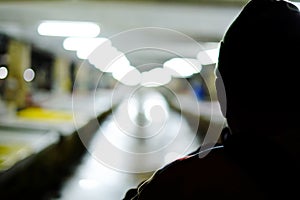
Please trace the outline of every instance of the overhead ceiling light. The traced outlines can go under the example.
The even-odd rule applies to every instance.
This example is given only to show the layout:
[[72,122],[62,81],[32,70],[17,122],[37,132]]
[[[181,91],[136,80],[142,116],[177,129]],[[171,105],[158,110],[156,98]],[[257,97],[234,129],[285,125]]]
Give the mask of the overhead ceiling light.
[[126,75],[130,75],[129,74],[132,70],[136,70],[136,68],[132,66],[120,66],[120,67],[112,72],[112,75],[116,80],[121,81]]
[[197,58],[200,62],[203,65],[207,65],[214,64],[218,62],[219,50],[219,48],[214,48],[216,49],[213,49],[201,51],[197,54]]
[[113,77],[120,82],[125,85],[130,86],[135,86],[139,84],[140,84],[141,80],[141,74],[135,67],[129,66],[130,67],[125,67],[127,68],[127,72],[126,73],[124,68],[124,70],[119,69],[122,71],[118,72],[116,71],[112,73]]
[[170,70],[171,75],[174,77],[180,78],[184,78],[189,77],[196,73],[198,73],[201,71],[202,67],[201,63],[197,60],[196,59],[184,58],[173,58],[167,61],[163,64],[164,68]]
[[97,37],[100,32],[100,27],[96,24],[92,22],[86,22],[66,21],[43,21],[38,27],[38,32],[40,35],[49,36],[73,37]]
[[76,51],[80,49],[94,47],[92,48],[96,47],[109,40],[110,39],[105,38],[101,38],[97,37],[96,38],[92,37],[87,37],[89,38],[83,37],[67,37],[63,42],[63,46],[65,50]]
[[105,72],[109,72],[113,73],[113,72],[121,69],[122,68],[126,67],[130,67],[130,62],[124,54],[120,52],[119,56],[117,57],[106,67]]
[[172,81],[172,76],[170,73],[170,71],[165,68],[155,68],[151,70],[146,72],[143,72],[142,74],[141,85],[145,87],[157,87],[162,86],[167,84]]
[[65,50],[76,51],[77,51],[76,54],[78,58],[83,59],[87,59],[90,54],[98,47],[102,44],[106,42],[110,42],[109,39],[105,38],[97,38],[99,37],[94,38],[88,37],[90,38],[84,37],[69,37],[65,39],[63,43],[63,47]]

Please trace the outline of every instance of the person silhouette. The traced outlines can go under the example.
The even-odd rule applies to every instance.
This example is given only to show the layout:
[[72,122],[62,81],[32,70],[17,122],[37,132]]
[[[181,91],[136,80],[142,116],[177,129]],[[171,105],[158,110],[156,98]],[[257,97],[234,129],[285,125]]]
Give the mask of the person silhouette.
[[[150,179],[143,182],[135,189],[127,191],[124,199],[138,200],[157,199],[243,199],[295,199],[298,195],[300,172],[300,136],[299,115],[300,111],[299,80],[298,75],[295,71],[300,65],[300,12],[292,2],[271,0],[252,0],[245,5],[237,17],[229,27],[220,43],[219,57],[216,69],[216,85],[218,97],[222,112],[227,121],[227,125],[223,130],[220,137],[220,142],[204,157],[199,156],[202,151],[177,160],[158,170]],[[222,94],[220,88],[224,86],[226,97]]]

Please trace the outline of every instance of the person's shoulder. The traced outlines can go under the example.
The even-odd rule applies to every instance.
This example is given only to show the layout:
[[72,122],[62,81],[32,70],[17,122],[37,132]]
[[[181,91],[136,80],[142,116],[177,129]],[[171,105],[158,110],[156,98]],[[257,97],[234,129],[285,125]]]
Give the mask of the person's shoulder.
[[[181,157],[163,167],[156,172],[156,175],[159,175],[169,173],[173,173],[174,169],[176,171],[182,171],[185,175],[187,172],[191,172],[194,170],[186,171],[188,168],[195,169],[195,165],[196,166],[200,164],[202,167],[207,164],[207,165],[212,164],[215,162],[220,162],[224,161],[224,159],[225,153],[222,145],[215,145],[217,146],[205,148],[207,147],[200,148],[184,157]],[[201,156],[204,154],[205,152],[205,156]]]
[[[224,175],[223,169],[228,172],[231,171],[233,163],[226,158],[226,154],[224,150],[223,146],[215,146],[208,150],[211,151],[204,156],[200,156],[209,149],[204,148],[200,148],[201,150],[180,158],[172,162],[155,172],[151,179],[148,180],[151,185],[157,185],[159,189],[161,184],[165,190],[167,187],[175,189],[178,186],[182,186],[182,183],[187,183],[186,186],[190,187],[190,184],[198,181],[199,180],[207,182],[213,184],[217,177],[221,179]],[[221,166],[222,170],[219,170]]]
[[241,197],[241,196],[247,188],[252,188],[247,177],[245,177],[239,165],[226,156],[223,146],[214,146],[203,158],[201,155],[206,149],[199,151],[174,161],[157,171],[152,178],[148,180],[138,189],[139,199],[167,199],[198,199],[198,197],[211,197],[214,199],[224,196],[237,197]]
[[[222,157],[223,148],[218,148],[214,149],[208,154],[205,157],[201,158],[198,156],[202,153],[198,151],[200,148],[194,152],[193,152],[188,155],[175,160],[166,165],[154,173],[152,177],[144,182],[138,187],[137,194],[136,198],[141,199],[185,199],[187,194],[186,190],[190,192],[189,188],[194,188],[194,184],[199,180],[203,179],[203,173],[207,174],[208,166],[213,165],[212,161],[218,157]],[[214,157],[214,159],[211,158]]]

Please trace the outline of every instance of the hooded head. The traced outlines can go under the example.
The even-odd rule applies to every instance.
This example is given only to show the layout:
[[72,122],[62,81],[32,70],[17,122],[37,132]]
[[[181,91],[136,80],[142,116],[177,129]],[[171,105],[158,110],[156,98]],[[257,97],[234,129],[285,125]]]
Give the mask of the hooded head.
[[300,66],[300,16],[299,11],[296,6],[285,1],[265,0],[252,0],[246,5],[227,31],[221,43],[218,65],[217,86],[221,76],[223,81],[226,93],[226,102],[219,97],[223,113],[227,120],[228,124],[233,132],[254,131],[258,132],[262,131],[271,134],[275,134],[289,130],[300,130],[300,126],[296,125],[300,122],[300,94],[300,73],[298,73]]

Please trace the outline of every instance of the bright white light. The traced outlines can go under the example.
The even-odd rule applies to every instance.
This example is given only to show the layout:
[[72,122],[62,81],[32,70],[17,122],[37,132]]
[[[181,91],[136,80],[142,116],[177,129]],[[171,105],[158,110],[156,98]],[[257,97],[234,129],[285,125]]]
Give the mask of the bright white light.
[[80,59],[88,59],[88,58],[97,47],[98,46],[91,46],[87,48],[83,48],[76,51],[76,56]]
[[32,69],[28,68],[30,69],[26,69],[23,74],[23,77],[26,82],[30,82],[34,79],[35,75],[35,73]]
[[130,71],[134,70],[136,69],[132,66],[123,66],[119,68],[119,69],[112,72],[112,76],[117,80],[119,81],[123,79],[124,77],[130,73]]
[[1,68],[0,66],[0,79],[5,79],[7,77],[8,73],[8,71],[6,67],[2,66]]
[[76,56],[80,59],[84,59],[83,60],[88,58],[89,55],[93,52],[94,48],[89,48],[91,49],[86,48],[88,49],[83,49],[79,50],[76,52]]
[[201,51],[197,54],[197,58],[200,62],[203,65],[207,65],[214,64],[218,62],[219,50],[219,48],[214,48],[216,49],[204,50],[206,51]]
[[109,40],[106,38],[95,38],[77,37],[69,37],[64,40],[63,45],[64,49],[67,50],[76,51],[80,49],[93,47],[94,48]]
[[144,73],[143,71],[142,76],[141,85],[147,87],[157,87],[168,84],[170,82],[172,78],[169,70],[168,70],[161,68],[156,68]]
[[109,65],[105,71],[106,72],[114,72],[121,69],[121,68],[128,67],[130,66],[130,62],[129,61],[125,55],[121,53],[114,61],[113,59],[110,65]]
[[120,67],[130,66],[130,63],[126,56],[121,52],[116,49],[116,48],[112,46],[110,41],[105,41],[105,42],[95,49],[87,58],[90,63],[103,72],[113,72],[117,69],[119,70]]
[[38,27],[38,32],[40,35],[51,36],[73,37],[96,37],[100,32],[100,28],[97,24],[90,22],[86,22],[66,21],[46,21],[41,23]]
[[138,114],[138,110],[139,102],[136,98],[130,98],[128,102],[128,115],[131,120],[131,121],[135,121]]
[[175,161],[175,160],[183,157],[184,156],[180,154],[175,152],[169,152],[171,153],[167,153],[164,158],[165,165],[166,164],[167,164],[171,162]]
[[106,42],[110,42],[109,39],[105,38],[87,38],[73,37],[69,37],[71,38],[66,38],[63,43],[63,45],[64,49],[73,51],[77,51],[76,54],[78,58],[83,59],[87,59],[88,57],[97,47]]
[[151,97],[146,99],[143,103],[143,108],[145,115],[146,118],[150,121],[161,122],[165,121],[168,117],[168,107],[166,101],[161,96],[157,95],[151,95]]
[[99,183],[97,181],[89,179],[82,179],[80,180],[79,181],[79,185],[82,189],[87,190],[89,190],[97,188],[99,185]]
[[194,59],[182,58],[174,58],[164,63],[164,68],[170,70],[172,76],[174,77],[183,78],[188,77],[196,73],[198,73],[200,72],[202,67],[201,64],[198,60]]
[[[119,73],[114,72],[113,74],[115,73],[116,78],[119,78],[119,80],[117,80],[125,85],[130,86],[135,86],[139,84],[140,84],[141,80],[141,73],[135,68],[131,68],[131,70],[130,71],[126,71],[128,72],[122,76],[121,73],[118,75],[117,74]],[[118,77],[119,76],[121,77]]]

